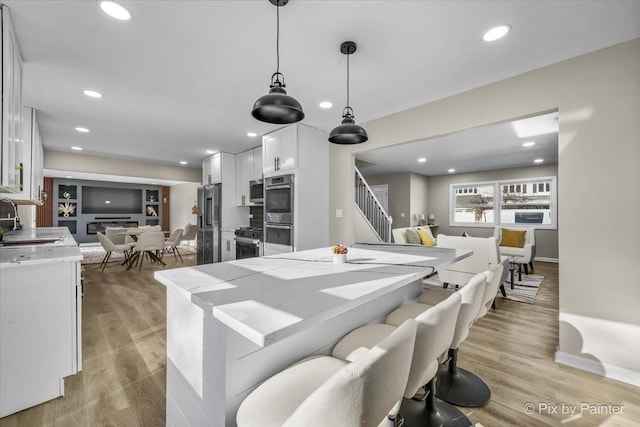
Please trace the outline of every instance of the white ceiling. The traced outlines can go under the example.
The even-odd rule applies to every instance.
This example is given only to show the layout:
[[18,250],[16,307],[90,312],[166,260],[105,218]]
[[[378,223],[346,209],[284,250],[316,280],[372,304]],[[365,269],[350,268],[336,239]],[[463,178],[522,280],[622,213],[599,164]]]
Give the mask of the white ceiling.
[[[430,176],[448,174],[448,169],[455,169],[455,173],[463,173],[514,167],[533,166],[536,159],[542,159],[544,164],[555,164],[558,160],[558,112],[514,121],[483,126],[444,136],[375,150],[356,155],[358,166],[365,176],[372,176],[396,173],[411,172]],[[525,142],[533,142],[534,146],[522,147]],[[425,158],[426,162],[418,162],[419,158]]]
[[[249,114],[254,100],[267,93],[270,76],[275,70],[275,8],[267,0],[201,1],[120,1],[133,13],[133,20],[121,23],[103,14],[96,1],[4,0],[10,8],[24,62],[24,104],[37,108],[46,149],[69,151],[71,146],[82,146],[85,153],[171,164],[186,160],[190,167],[199,167],[207,149],[236,153],[260,144],[260,139],[246,137],[246,132],[266,133],[277,127],[254,120]],[[358,42],[358,51],[351,57],[351,98],[357,121],[361,123],[640,36],[640,1],[361,1],[292,0],[281,12],[281,66],[289,93],[301,102],[307,114],[304,123],[327,130],[339,124],[345,100],[345,56],[339,53],[340,42],[350,39]],[[514,28],[505,39],[489,44],[481,39],[484,30],[507,21]],[[81,94],[86,87],[103,92],[105,97],[96,101]],[[333,110],[321,110],[317,104],[325,99],[334,102]],[[76,125],[91,129],[89,135],[75,132]]]

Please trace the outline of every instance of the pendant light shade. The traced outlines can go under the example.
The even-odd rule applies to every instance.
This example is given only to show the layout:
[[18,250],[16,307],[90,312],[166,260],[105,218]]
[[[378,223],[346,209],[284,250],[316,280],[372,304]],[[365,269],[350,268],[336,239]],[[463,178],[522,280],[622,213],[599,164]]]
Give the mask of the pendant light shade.
[[349,105],[349,56],[355,52],[357,48],[356,42],[350,41],[346,41],[341,44],[340,49],[341,53],[347,55],[347,105],[343,111],[343,116],[342,124],[338,126],[331,131],[328,139],[331,143],[345,145],[362,143],[368,141],[368,136],[366,130],[355,123],[353,110]]
[[254,104],[251,113],[254,118],[263,122],[274,124],[287,124],[299,122],[305,117],[301,104],[294,98],[288,95],[285,89],[284,76],[279,70],[279,8],[287,4],[289,0],[268,0],[277,7],[277,28],[276,51],[277,67],[276,72],[272,75],[269,93],[259,98]]
[[[254,118],[261,121],[274,124],[286,124],[298,122],[305,117],[301,104],[294,98],[287,95],[284,82],[284,76],[278,72],[273,74],[269,94],[262,96],[255,102],[251,113]],[[278,79],[282,76],[282,82]]]
[[350,144],[357,144],[362,143],[368,140],[368,136],[365,129],[355,123],[352,110],[350,107],[346,107],[343,112],[343,117],[342,124],[333,129],[330,133],[329,137],[329,141],[333,143],[345,145]]

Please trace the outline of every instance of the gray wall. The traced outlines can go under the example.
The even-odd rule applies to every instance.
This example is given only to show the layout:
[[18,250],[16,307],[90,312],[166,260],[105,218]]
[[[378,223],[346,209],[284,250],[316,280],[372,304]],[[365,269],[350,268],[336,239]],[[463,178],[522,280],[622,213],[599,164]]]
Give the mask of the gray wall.
[[[438,233],[450,235],[460,235],[465,231],[473,236],[482,237],[488,237],[493,235],[494,227],[455,227],[449,226],[449,194],[450,184],[528,178],[538,177],[557,176],[558,170],[558,164],[553,164],[519,168],[513,168],[461,174],[434,176],[429,177],[429,206],[430,212],[435,214],[436,222],[439,226]],[[540,229],[535,231],[536,241],[536,257],[558,259],[558,230]],[[562,207],[559,194],[558,201],[559,210]]]
[[411,216],[410,221],[412,226],[418,224],[418,215],[424,215],[426,221],[430,212],[429,209],[429,202],[428,198],[429,190],[429,177],[421,174],[411,173],[410,176],[410,208]]
[[[389,214],[393,219],[393,223],[392,228],[410,227],[411,187],[410,173],[401,173],[403,174],[383,175],[372,177],[365,177],[369,185],[388,185],[388,200]],[[404,213],[404,218],[400,215]]]

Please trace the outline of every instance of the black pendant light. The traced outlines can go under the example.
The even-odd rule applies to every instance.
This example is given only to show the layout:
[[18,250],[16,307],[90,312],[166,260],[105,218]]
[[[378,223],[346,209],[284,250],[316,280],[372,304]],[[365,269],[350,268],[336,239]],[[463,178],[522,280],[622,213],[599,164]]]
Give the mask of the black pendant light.
[[254,118],[261,121],[274,124],[288,124],[298,122],[305,117],[301,104],[294,98],[287,95],[285,88],[286,87],[283,74],[279,72],[279,8],[286,5],[289,0],[269,0],[277,9],[277,39],[276,43],[277,61],[277,67],[276,72],[272,75],[269,94],[261,97],[255,102],[251,113]]
[[338,126],[331,131],[328,139],[331,143],[344,145],[349,144],[357,144],[365,142],[369,139],[366,130],[359,125],[355,124],[353,110],[349,105],[349,56],[356,52],[357,46],[355,42],[351,41],[346,41],[341,44],[340,49],[341,53],[347,55],[347,105],[343,111],[343,116],[342,124]]

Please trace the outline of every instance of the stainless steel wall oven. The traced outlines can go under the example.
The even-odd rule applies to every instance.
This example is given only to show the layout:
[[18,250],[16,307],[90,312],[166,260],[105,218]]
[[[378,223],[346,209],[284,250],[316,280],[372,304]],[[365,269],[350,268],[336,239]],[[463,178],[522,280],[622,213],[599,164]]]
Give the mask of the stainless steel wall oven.
[[264,213],[265,222],[264,229],[264,255],[280,253],[292,252],[294,243],[294,175],[281,175],[283,176],[270,177],[265,179],[265,190]]

